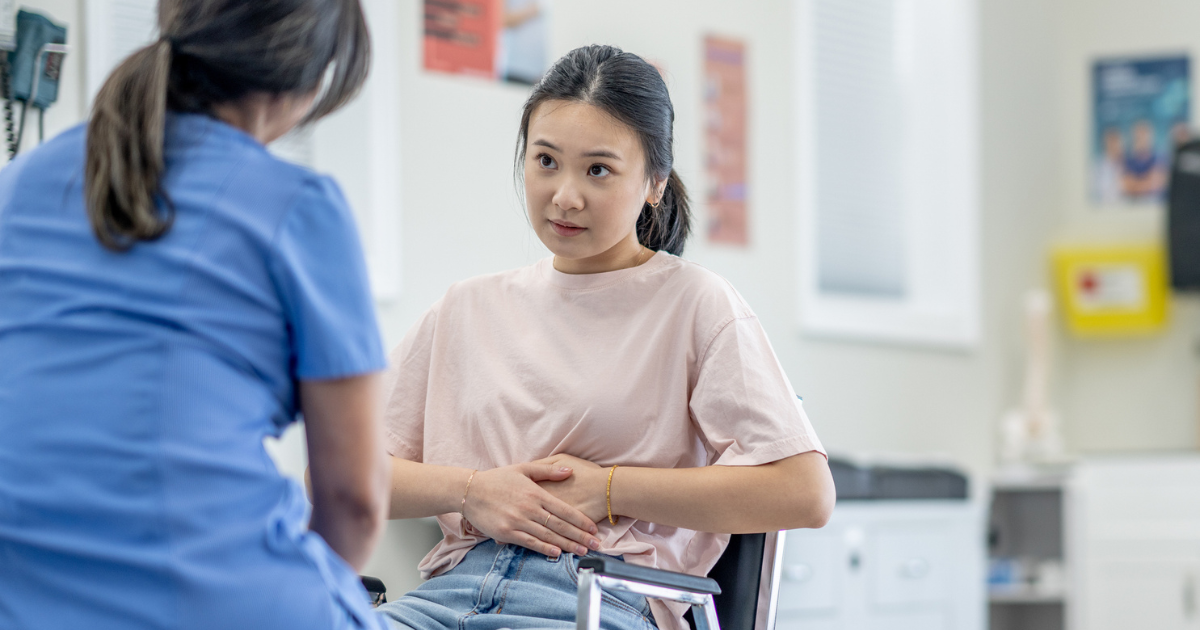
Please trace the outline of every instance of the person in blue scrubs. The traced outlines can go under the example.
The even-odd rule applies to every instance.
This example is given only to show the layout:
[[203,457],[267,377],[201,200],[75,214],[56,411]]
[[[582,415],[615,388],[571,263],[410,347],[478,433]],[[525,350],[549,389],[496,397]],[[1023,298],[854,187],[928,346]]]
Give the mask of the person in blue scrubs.
[[[385,363],[353,217],[332,180],[273,157],[263,146],[295,126],[330,113],[351,99],[366,78],[370,45],[359,0],[163,0],[159,12],[161,40],[135,53],[113,72],[97,98],[92,118],[0,170],[0,628],[299,629],[382,628],[356,575],[382,530],[390,470],[381,444],[376,382]],[[302,412],[306,423],[313,496],[311,520],[303,488],[280,475],[262,447],[264,436],[278,436]]]

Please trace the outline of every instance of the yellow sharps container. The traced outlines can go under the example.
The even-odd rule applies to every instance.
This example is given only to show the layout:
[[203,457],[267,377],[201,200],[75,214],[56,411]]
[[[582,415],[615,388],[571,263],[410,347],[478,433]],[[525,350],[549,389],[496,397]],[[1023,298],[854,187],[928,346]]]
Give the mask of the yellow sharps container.
[[1167,322],[1169,293],[1165,251],[1162,245],[1154,243],[1107,245],[1062,245],[1055,248],[1053,254],[1054,277],[1063,312],[1070,330],[1080,337],[1119,337],[1148,335],[1161,330]]

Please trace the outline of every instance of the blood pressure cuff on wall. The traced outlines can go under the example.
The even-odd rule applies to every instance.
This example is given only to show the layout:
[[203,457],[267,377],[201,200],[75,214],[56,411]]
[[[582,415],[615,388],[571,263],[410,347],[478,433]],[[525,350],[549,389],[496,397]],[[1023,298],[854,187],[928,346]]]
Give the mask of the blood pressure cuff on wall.
[[[66,44],[67,28],[56,24],[43,15],[23,10],[17,15],[17,49],[9,53],[11,71],[11,94],[14,99],[29,102],[30,96],[36,96],[31,104],[40,109],[46,109],[57,100],[62,59],[62,54],[39,54],[45,44]],[[34,95],[34,73],[41,73]]]

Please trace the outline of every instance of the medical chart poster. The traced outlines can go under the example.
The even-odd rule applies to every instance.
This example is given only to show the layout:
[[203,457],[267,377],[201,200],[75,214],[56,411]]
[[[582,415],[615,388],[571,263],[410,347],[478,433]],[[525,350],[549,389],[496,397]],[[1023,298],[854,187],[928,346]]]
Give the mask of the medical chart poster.
[[1176,146],[1190,137],[1191,82],[1189,57],[1180,55],[1149,58],[1100,59],[1094,62],[1092,70],[1093,104],[1093,127],[1091,131],[1091,198],[1097,205],[1123,207],[1159,203],[1165,198],[1171,161]]
[[547,53],[549,9],[547,0],[424,0],[424,68],[431,71],[468,75],[529,85],[537,84],[548,66]]
[[709,36],[704,39],[704,92],[705,156],[707,216],[706,231],[709,242],[742,246],[748,245],[747,166],[747,101],[745,44],[741,41]]

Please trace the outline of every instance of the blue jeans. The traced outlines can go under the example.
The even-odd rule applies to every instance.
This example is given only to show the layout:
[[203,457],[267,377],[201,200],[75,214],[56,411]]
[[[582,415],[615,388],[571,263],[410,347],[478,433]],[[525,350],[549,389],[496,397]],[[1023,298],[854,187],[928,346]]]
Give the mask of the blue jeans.
[[[540,628],[575,628],[578,575],[578,560],[573,554],[564,554],[554,559],[516,545],[503,545],[490,540],[475,546],[458,566],[439,576],[432,578],[410,593],[377,609],[396,630],[486,630]],[[646,597],[629,593],[605,591],[601,606],[601,628],[605,630],[657,630]]]

